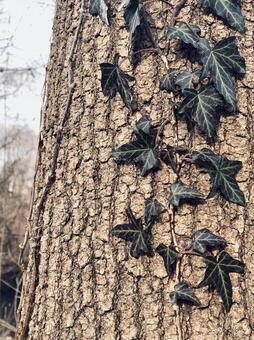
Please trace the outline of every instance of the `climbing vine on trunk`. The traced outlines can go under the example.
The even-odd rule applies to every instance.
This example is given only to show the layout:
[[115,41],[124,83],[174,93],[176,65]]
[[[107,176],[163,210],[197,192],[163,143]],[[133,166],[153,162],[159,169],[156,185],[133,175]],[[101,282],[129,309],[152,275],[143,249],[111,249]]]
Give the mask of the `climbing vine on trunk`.
[[[176,100],[174,104],[174,112],[176,119],[185,119],[189,132],[195,128],[209,143],[215,143],[221,116],[236,114],[237,108],[235,81],[245,76],[245,61],[239,53],[236,36],[224,38],[214,43],[202,38],[200,28],[184,22],[177,22],[176,17],[187,1],[181,0],[175,8],[170,26],[165,28],[165,38],[169,41],[178,40],[182,56],[192,61],[194,70],[183,69],[180,73],[168,67],[164,51],[159,48],[153,35],[153,30],[145,4],[137,0],[124,0],[123,15],[129,35],[129,45],[130,59],[134,67],[141,61],[143,53],[150,51],[157,53],[167,67],[167,71],[160,81],[160,90],[174,93]],[[235,177],[243,164],[238,160],[231,160],[223,155],[215,154],[211,149],[189,150],[185,146],[163,145],[162,133],[168,119],[159,126],[155,126],[145,114],[135,125],[132,139],[112,151],[112,157],[120,164],[134,164],[139,168],[142,176],[147,176],[152,173],[159,172],[163,165],[171,167],[177,176],[177,180],[171,184],[167,207],[175,217],[180,204],[205,204],[206,200],[219,193],[225,200],[245,207],[245,197],[238,184]],[[161,243],[155,250],[158,255],[162,257],[168,277],[175,275],[178,281],[170,295],[172,302],[178,305],[182,303],[202,307],[202,303],[196,295],[196,289],[208,286],[210,291],[217,290],[221,297],[225,311],[229,312],[232,305],[232,286],[229,273],[244,273],[244,264],[233,258],[226,252],[227,240],[205,228],[197,231],[190,237],[191,243],[188,249],[180,249],[177,243],[174,228],[171,228],[171,241],[166,245]],[[130,255],[136,258],[143,256],[154,256],[152,240],[154,227],[162,210],[160,203],[152,196],[145,204],[144,219],[138,218],[133,214],[130,205],[126,210],[128,221],[114,227],[111,234],[130,243]],[[119,93],[126,107],[132,112],[138,108],[133,89],[128,84],[136,79],[120,69],[119,59],[122,57],[117,54],[113,59],[113,63],[105,62],[100,65],[102,74],[101,82],[103,94],[111,100]],[[222,19],[226,24],[240,32],[245,30],[240,1],[204,0],[199,2],[205,12],[212,13]],[[196,165],[204,169],[210,177],[211,189],[207,197],[200,191],[184,184],[181,179],[181,165],[185,162]],[[190,283],[181,279],[180,264],[184,256],[201,256],[206,266],[204,275],[197,287],[191,287]],[[110,9],[105,0],[90,0],[90,14],[99,17],[105,24],[110,25]]]

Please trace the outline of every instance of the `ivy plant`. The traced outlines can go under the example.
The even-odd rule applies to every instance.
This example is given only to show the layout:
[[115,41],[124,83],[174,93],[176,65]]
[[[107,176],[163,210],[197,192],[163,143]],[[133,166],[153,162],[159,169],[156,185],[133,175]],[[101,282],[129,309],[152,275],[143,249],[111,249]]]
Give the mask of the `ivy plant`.
[[214,249],[215,248],[220,248],[220,247],[224,248],[227,244],[225,239],[217,235],[216,235],[206,228],[196,231],[192,236],[192,240],[191,249],[201,254],[203,254]]
[[95,16],[99,16],[102,21],[107,25],[109,26],[109,8],[105,1],[103,0],[90,0],[89,5],[89,11],[91,15]]
[[154,48],[155,46],[150,25],[148,18],[148,15],[144,7],[139,0],[129,0],[127,5],[124,11],[124,17],[129,33],[129,43],[132,57],[132,61],[135,66],[140,60],[140,53],[144,50],[150,48]]
[[[235,36],[226,37],[214,43],[202,37],[202,33],[199,27],[175,20],[186,1],[180,1],[174,9],[170,27],[166,27],[166,41],[177,40],[181,57],[188,58],[192,64],[190,69],[177,70],[168,66],[164,49],[160,49],[154,39],[150,16],[143,3],[138,0],[124,0],[122,13],[129,35],[129,48],[132,66],[141,61],[141,52],[150,49],[155,50],[166,66],[166,71],[160,80],[160,90],[174,93],[174,113],[177,120],[184,119],[190,132],[195,127],[211,143],[215,143],[221,115],[237,113],[237,99],[235,87],[236,80],[243,78],[246,70],[245,61],[238,51],[237,40]],[[176,180],[170,184],[170,192],[167,208],[173,218],[182,204],[200,204],[220,193],[227,201],[242,206],[246,205],[245,197],[235,177],[242,167],[242,163],[237,160],[232,160],[207,148],[192,152],[184,145],[168,145],[162,140],[164,123],[156,127],[145,114],[138,120],[133,129],[133,134],[130,140],[112,151],[112,156],[118,164],[134,164],[141,170],[141,176],[147,176],[151,173],[159,171],[163,166],[169,166],[176,175]],[[229,312],[233,302],[233,295],[230,273],[244,274],[244,264],[230,255],[226,250],[227,240],[206,228],[196,230],[190,237],[191,242],[188,249],[180,249],[176,241],[177,237],[174,228],[175,220],[170,225],[171,240],[166,245],[160,242],[154,251],[162,258],[167,276],[172,279],[177,276],[174,289],[170,294],[171,301],[176,304],[187,304],[198,307],[203,305],[196,295],[196,290],[208,286],[209,292],[216,290],[221,297],[225,311]],[[145,201],[144,218],[136,218],[129,205],[126,210],[128,221],[113,228],[112,235],[131,243],[130,252],[131,257],[153,256],[153,228],[159,217],[162,207],[154,197]],[[112,64],[107,62],[100,64],[101,72],[101,86],[103,94],[111,99],[119,93],[126,107],[133,112],[143,108],[138,106],[137,100],[129,83],[136,80],[120,68],[119,61],[120,55],[116,53]],[[226,24],[240,32],[245,32],[244,18],[241,12],[241,0],[199,0],[204,11],[222,19]],[[186,161],[192,163],[203,169],[210,176],[211,188],[207,197],[194,187],[185,185],[181,179],[182,164]],[[185,281],[181,272],[181,262],[184,256],[200,256],[205,264],[204,277],[196,287]],[[108,1],[104,0],[89,0],[89,11],[92,16],[99,16],[105,25],[110,25]]]
[[189,88],[184,90],[184,99],[178,107],[176,111],[176,115],[181,118],[181,117],[185,118],[187,122],[194,121],[199,130],[203,133],[210,139],[214,138],[216,134],[219,123],[220,116],[223,105],[223,101],[220,95],[217,91],[213,85],[206,85],[197,90]]
[[150,173],[159,170],[161,167],[161,160],[166,164],[171,166],[176,171],[176,166],[174,162],[174,155],[183,151],[179,148],[172,146],[166,146],[166,148],[159,148],[156,144],[156,139],[158,131],[156,129],[152,124],[150,120],[147,116],[143,116],[136,124],[133,130],[134,134],[134,138],[127,143],[112,151],[112,155],[118,163],[135,164],[141,171],[141,176],[146,176]]
[[204,279],[199,283],[198,287],[200,288],[208,285],[212,289],[216,289],[219,293],[223,301],[224,307],[227,312],[229,312],[232,305],[232,284],[230,278],[229,273],[233,272],[238,273],[244,273],[244,264],[240,261],[233,258],[225,251],[222,251],[218,257],[210,256],[204,257],[204,261],[206,265],[206,269]]
[[132,257],[138,258],[145,255],[149,256],[153,255],[151,244],[152,236],[151,229],[157,218],[159,214],[159,203],[155,200],[147,200],[145,209],[144,223],[141,218],[136,218],[129,206],[126,210],[126,213],[130,223],[118,224],[112,231],[112,235],[123,239],[131,242],[131,248],[130,253]]
[[174,274],[176,267],[177,261],[179,260],[180,256],[179,252],[176,249],[174,245],[171,245],[167,246],[161,243],[157,246],[156,251],[163,259],[165,268],[166,268],[167,274],[168,276],[172,276]]
[[220,193],[225,199],[231,202],[244,206],[246,205],[244,194],[240,189],[235,177],[238,172],[242,167],[242,162],[234,160],[230,160],[225,156],[216,154],[211,150],[207,148],[204,148],[198,151],[194,151],[191,156],[191,162],[192,162],[204,168],[207,172],[211,178],[212,186],[208,197],[210,198],[214,196],[216,193]]
[[[182,252],[177,250],[174,244],[167,245],[160,243],[155,250],[158,255],[162,257],[167,275],[172,278],[176,270],[177,264],[183,256],[193,256],[197,255],[202,257],[206,265],[206,269],[204,277],[198,285],[197,288],[209,286],[210,291],[216,289],[219,293],[222,299],[225,311],[229,312],[232,305],[232,286],[229,273],[234,272],[244,274],[244,264],[240,261],[235,259],[228,254],[224,249],[227,245],[226,240],[210,231],[209,229],[204,228],[194,232],[191,238],[192,241],[190,246],[191,252]],[[141,218],[135,217],[130,207],[126,208],[126,214],[129,220],[129,223],[120,224],[113,228],[112,235],[120,238],[131,243],[130,255],[136,258],[142,256],[146,256],[150,257],[154,254],[152,248],[152,227],[158,219],[161,212],[160,205],[156,199],[148,199],[145,203],[144,223]],[[182,281],[174,286],[174,291],[170,293],[170,297],[173,303],[179,304],[183,303],[198,306],[202,304],[195,294],[193,289],[186,281]],[[217,249],[219,251],[217,256],[213,256],[213,251]]]
[[201,70],[195,70],[196,74],[200,77],[194,88],[192,80],[194,76],[190,73],[185,73],[185,77],[180,77],[180,84],[179,79],[175,76],[176,72],[171,71],[161,79],[160,88],[177,93],[177,89],[176,85],[180,85],[183,97],[183,101],[176,106],[176,117],[185,119],[190,130],[195,124],[201,133],[203,133],[208,139],[213,140],[216,135],[219,123],[220,115],[226,111],[235,113],[237,109],[235,87],[235,78],[242,78],[245,73],[245,61],[239,54],[235,36],[223,39],[213,46],[205,39],[200,38],[195,28],[191,27],[184,23],[178,22],[174,27],[168,27],[166,36],[168,40],[175,39],[179,39],[188,44],[198,51],[199,61],[203,66]]
[[199,48],[201,51],[201,59],[203,64],[203,68],[202,77],[210,75],[216,89],[223,97],[226,102],[235,113],[236,109],[236,103],[235,82],[234,78],[240,78],[244,76],[245,72],[245,63],[244,59],[240,56],[236,42],[236,37],[228,37],[230,38],[225,38],[220,41],[213,46],[205,39],[201,39],[199,43]]
[[220,17],[230,26],[240,32],[244,32],[245,30],[244,18],[241,13],[241,0],[202,0],[202,6],[205,11],[206,12],[210,13],[211,12]]
[[119,65],[119,61],[120,55],[116,54],[114,58],[113,64],[109,63],[104,63],[100,64],[102,76],[101,77],[101,85],[103,94],[111,99],[116,96],[117,91],[119,93],[125,105],[132,111],[137,110],[137,102],[135,97],[129,85],[129,81],[131,82],[135,81],[135,78],[129,75],[121,70]]
[[190,287],[189,283],[185,282],[186,281],[182,281],[180,282],[174,286],[174,291],[170,293],[170,297],[173,303],[178,304],[182,304],[182,303],[196,306],[200,306],[201,304],[200,300],[197,297],[194,292],[193,288]]
[[179,180],[178,182],[173,183],[171,186],[171,194],[169,200],[170,205],[171,205],[175,207],[179,207],[179,205],[185,202],[187,202],[191,204],[195,204],[202,203],[204,200],[204,195],[196,189],[187,186],[182,184]]

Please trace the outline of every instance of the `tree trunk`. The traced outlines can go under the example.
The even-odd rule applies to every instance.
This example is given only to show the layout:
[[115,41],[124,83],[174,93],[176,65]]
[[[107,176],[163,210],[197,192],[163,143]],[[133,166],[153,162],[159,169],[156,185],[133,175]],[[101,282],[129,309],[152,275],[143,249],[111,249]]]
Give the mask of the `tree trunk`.
[[[254,270],[253,251],[254,235],[252,227],[254,222],[254,138],[253,107],[254,103],[253,8],[252,0],[243,1],[242,10],[246,20],[247,30],[245,34],[236,34],[241,54],[246,59],[247,73],[244,79],[237,84],[239,115],[222,119],[216,143],[212,148],[217,152],[242,161],[244,166],[237,178],[248,202],[247,207],[243,208],[216,197],[197,207],[185,205],[177,212],[175,224],[178,241],[185,240],[181,235],[189,236],[197,229],[208,228],[229,240],[228,252],[246,263],[245,277],[236,274],[232,275],[234,303],[228,316],[223,313],[220,297],[216,294],[208,294],[206,288],[196,291],[204,306],[209,303],[210,307],[204,309],[181,307],[178,315],[169,298],[169,293],[176,283],[175,279],[168,279],[160,257],[133,259],[129,254],[129,244],[111,236],[110,231],[117,224],[126,221],[125,209],[129,199],[136,215],[142,216],[145,199],[154,195],[163,206],[168,207],[169,186],[175,179],[175,174],[165,167],[155,174],[143,178],[133,165],[118,166],[110,157],[111,150],[129,140],[133,125],[142,114],[148,114],[156,124],[171,116],[173,122],[164,128],[165,140],[168,144],[175,144],[177,139],[193,148],[198,149],[207,145],[205,139],[197,134],[188,134],[185,123],[180,122],[176,133],[172,104],[172,96],[159,90],[159,79],[165,72],[165,66],[157,54],[148,52],[142,56],[142,62],[133,70],[128,55],[129,39],[120,7],[121,0],[109,1],[114,14],[110,28],[89,13],[87,0],[82,11],[81,0],[58,0],[54,24],[50,58],[47,70],[44,105],[42,109],[41,128],[33,204],[29,226],[29,240],[30,248],[29,263],[24,276],[24,283],[19,312],[17,339],[134,339],[193,339],[253,339],[253,307],[254,282],[251,274]],[[137,77],[134,87],[141,110],[132,115],[124,105],[119,95],[110,100],[102,94],[100,82],[100,62],[111,62],[116,51],[121,55],[121,68]],[[204,15],[197,0],[189,0],[179,15],[179,20],[200,26],[203,36],[213,41],[235,34],[220,21],[212,16]],[[144,1],[147,10],[152,16],[157,44],[163,49],[167,44],[163,37],[166,24],[170,22],[176,0],[169,3],[165,1]],[[200,281],[205,270],[201,258],[190,259],[186,259],[182,266],[183,277],[194,285]],[[183,181],[204,191],[209,192],[209,178],[194,167],[185,165]],[[154,248],[161,242],[170,243],[170,217],[166,209],[154,229]],[[177,56],[172,42],[168,59],[170,67],[180,69],[186,66],[186,60]]]

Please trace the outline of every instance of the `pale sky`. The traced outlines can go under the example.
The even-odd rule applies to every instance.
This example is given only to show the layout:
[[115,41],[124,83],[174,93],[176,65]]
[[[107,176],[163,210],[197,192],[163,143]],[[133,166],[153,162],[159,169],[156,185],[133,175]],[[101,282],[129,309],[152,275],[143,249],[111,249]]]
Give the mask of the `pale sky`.
[[[12,36],[12,46],[7,49],[0,57],[0,66],[6,67],[7,53],[9,53],[8,62],[8,67],[14,68],[35,66],[39,74],[35,78],[33,82],[29,81],[13,96],[9,96],[5,103],[0,98],[0,123],[13,124],[18,116],[18,123],[22,125],[27,125],[36,131],[38,131],[41,102],[42,102],[42,90],[44,79],[44,68],[48,59],[51,36],[54,13],[54,0],[1,0],[0,5],[2,12],[0,15],[0,24],[1,38],[4,37]],[[0,38],[1,46],[3,43]]]

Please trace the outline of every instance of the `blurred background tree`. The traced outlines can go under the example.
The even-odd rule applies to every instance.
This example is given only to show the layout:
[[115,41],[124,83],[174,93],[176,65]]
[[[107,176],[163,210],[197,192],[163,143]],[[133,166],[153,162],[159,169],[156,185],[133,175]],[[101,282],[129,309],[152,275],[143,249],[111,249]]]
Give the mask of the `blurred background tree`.
[[35,161],[41,101],[41,94],[50,40],[51,24],[54,12],[54,0],[33,1],[29,0],[20,0],[19,2],[11,0],[0,0],[0,27],[1,31],[0,48],[0,340],[11,339],[15,335],[16,312],[19,301],[22,284],[22,276],[18,265],[19,245],[23,241],[29,208]]
[[[22,126],[15,125],[8,127],[5,135],[3,132],[0,138],[2,165],[0,169],[0,299],[1,303],[0,308],[0,318],[9,324],[15,325],[15,318],[17,306],[19,301],[20,291],[22,280],[18,265],[19,245],[23,240],[26,221],[26,217],[28,213],[33,174],[34,163],[37,138],[35,132]],[[5,334],[6,330],[4,326],[2,330]],[[2,132],[4,127],[0,126]]]

